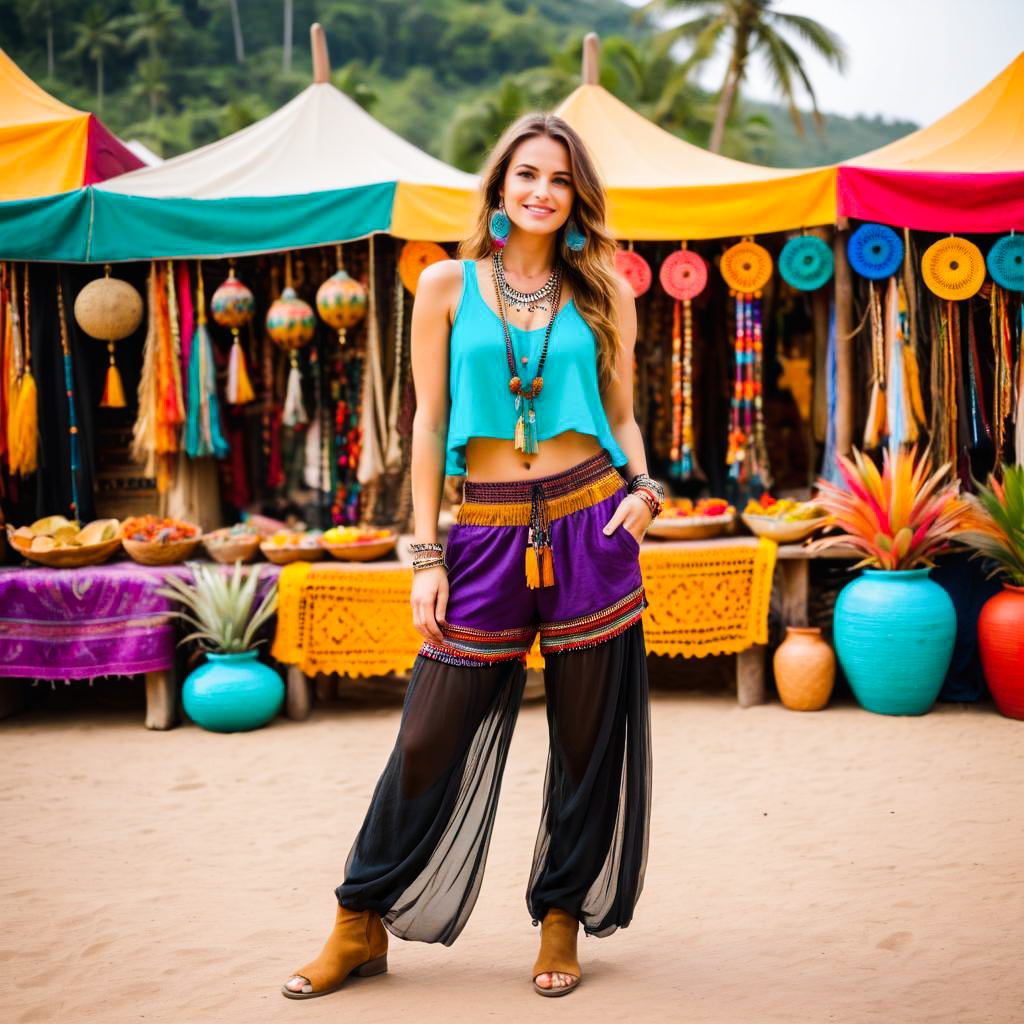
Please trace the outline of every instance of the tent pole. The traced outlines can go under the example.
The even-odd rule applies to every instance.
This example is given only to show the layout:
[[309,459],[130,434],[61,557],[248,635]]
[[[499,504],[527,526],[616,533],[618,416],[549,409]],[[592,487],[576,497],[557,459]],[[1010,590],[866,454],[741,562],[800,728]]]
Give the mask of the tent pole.
[[314,23],[310,30],[313,65],[313,76],[315,85],[330,82],[330,67],[325,35],[324,31],[319,23]]
[[837,375],[836,418],[836,450],[839,455],[850,455],[853,431],[854,382],[853,375],[852,300],[852,280],[847,255],[848,218],[839,217],[833,244],[836,306],[836,369]]
[[600,44],[598,34],[591,32],[584,37],[583,45],[582,68],[581,77],[583,85],[593,85],[598,84],[599,74],[599,56]]

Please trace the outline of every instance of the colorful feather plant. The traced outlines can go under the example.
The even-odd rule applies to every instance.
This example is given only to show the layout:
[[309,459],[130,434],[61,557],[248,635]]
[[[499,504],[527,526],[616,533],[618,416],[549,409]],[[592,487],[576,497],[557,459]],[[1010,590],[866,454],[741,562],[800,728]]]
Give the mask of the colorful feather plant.
[[987,486],[979,483],[977,494],[965,496],[968,508],[963,531],[957,538],[980,556],[992,559],[997,565],[995,572],[1005,575],[1013,585],[1024,586],[1024,467],[1005,465],[1001,467],[1002,483],[993,475],[989,477]]

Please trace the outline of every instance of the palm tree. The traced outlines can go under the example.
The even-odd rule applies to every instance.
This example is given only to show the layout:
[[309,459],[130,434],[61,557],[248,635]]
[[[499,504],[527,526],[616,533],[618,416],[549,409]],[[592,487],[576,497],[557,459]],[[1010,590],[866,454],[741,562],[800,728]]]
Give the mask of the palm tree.
[[130,33],[125,41],[125,48],[133,52],[145,45],[150,61],[158,58],[158,45],[166,51],[172,42],[182,18],[182,11],[177,5],[167,0],[134,0],[132,12],[121,19],[121,26]]
[[844,67],[845,53],[842,42],[832,31],[809,17],[771,10],[776,0],[651,0],[642,11],[663,13],[692,12],[697,16],[667,30],[663,37],[672,42],[684,39],[692,41],[697,49],[710,54],[725,38],[729,52],[729,61],[720,94],[709,146],[712,152],[720,152],[728,119],[733,112],[751,55],[759,54],[766,62],[775,87],[788,106],[798,131],[802,131],[803,125],[795,100],[795,87],[798,80],[810,98],[815,120],[820,129],[823,123],[817,108],[816,97],[800,56],[785,35],[791,33],[840,70]]
[[37,20],[41,21],[45,27],[47,60],[47,75],[51,80],[55,75],[54,31],[55,13],[59,16],[60,12],[55,12],[55,0],[27,0],[24,5],[24,14],[27,21],[33,22]]
[[121,40],[116,28],[112,25],[104,8],[96,3],[85,11],[81,22],[74,25],[75,40],[67,55],[77,57],[84,55],[95,63],[96,69],[97,113],[102,114],[104,86],[104,57],[120,48]]
[[234,43],[236,59],[237,63],[242,64],[245,62],[244,42],[241,22],[238,4],[238,0],[228,0]]

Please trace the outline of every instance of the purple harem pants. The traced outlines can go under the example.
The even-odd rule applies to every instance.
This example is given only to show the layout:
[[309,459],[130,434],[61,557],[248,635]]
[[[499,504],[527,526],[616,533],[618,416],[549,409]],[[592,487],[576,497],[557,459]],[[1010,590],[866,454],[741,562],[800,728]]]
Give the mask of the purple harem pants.
[[[425,641],[413,669],[396,744],[378,784],[335,895],[346,908],[378,911],[389,930],[399,937],[452,944],[465,925],[479,892],[505,763],[525,681],[524,659],[539,629],[543,654],[549,742],[543,809],[527,891],[527,905],[535,924],[554,906],[573,914],[589,934],[606,935],[629,923],[642,887],[646,862],[650,806],[650,749],[647,668],[641,616],[645,605],[636,541],[622,526],[606,537],[602,529],[625,494],[625,483],[604,452],[565,472],[533,481],[466,483],[464,501],[448,540],[449,596],[443,645]],[[528,587],[525,566],[530,537],[550,543],[554,580],[550,586]]]

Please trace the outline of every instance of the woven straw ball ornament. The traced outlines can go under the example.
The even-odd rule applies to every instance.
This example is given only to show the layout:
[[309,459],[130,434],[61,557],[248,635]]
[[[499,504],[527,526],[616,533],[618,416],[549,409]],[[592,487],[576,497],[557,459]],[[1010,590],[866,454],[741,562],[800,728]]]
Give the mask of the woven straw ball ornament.
[[239,328],[250,321],[254,312],[254,298],[252,292],[235,277],[234,270],[231,269],[228,277],[216,290],[211,298],[211,314],[216,323],[224,327],[229,328],[236,334]]
[[875,223],[866,223],[857,228],[850,237],[848,244],[848,257],[851,265],[855,272],[864,277],[874,280],[880,280],[891,276],[899,270],[904,254],[903,243],[898,234],[890,227]]
[[996,284],[1007,290],[1024,291],[1024,237],[1013,234],[999,238],[990,250],[986,260],[989,273]]
[[339,332],[339,341],[344,342],[345,331],[358,323],[365,317],[367,308],[367,292],[365,287],[358,281],[350,277],[345,270],[340,269],[320,285],[316,297],[317,309],[322,319]]
[[411,241],[404,244],[399,260],[399,274],[404,287],[415,296],[418,281],[421,273],[428,265],[448,259],[448,254],[440,245],[431,242]]
[[745,240],[737,243],[726,250],[721,259],[720,269],[723,279],[732,291],[742,294],[754,294],[759,292],[771,278],[773,267],[771,256],[765,248],[752,241]]
[[834,266],[833,256],[830,247],[820,238],[810,235],[802,235],[788,239],[779,256],[779,270],[782,277],[790,286],[799,290],[810,291],[821,287],[832,277]]
[[104,390],[100,403],[102,407],[122,408],[126,405],[123,386],[115,360],[115,342],[131,335],[141,323],[143,315],[143,301],[136,289],[126,282],[109,277],[111,267],[107,266],[104,277],[90,282],[79,292],[74,305],[75,319],[83,331],[90,336],[107,342],[109,361]]
[[618,249],[614,256],[616,270],[629,284],[635,297],[640,297],[648,291],[652,282],[652,272],[648,263],[640,254],[630,250]]
[[304,301],[298,297],[293,288],[286,287],[279,298],[271,305],[266,318],[266,328],[269,335],[281,348],[290,351],[303,347],[312,340],[315,326],[315,318],[312,308]]
[[699,295],[705,288],[708,276],[707,264],[698,253],[685,249],[681,249],[669,255],[659,269],[659,281],[664,291],[673,298],[682,301],[691,300]]
[[979,248],[967,239],[952,236],[933,243],[922,255],[922,276],[925,284],[935,295],[948,300],[966,299],[976,294],[984,282],[986,271],[984,258]]

